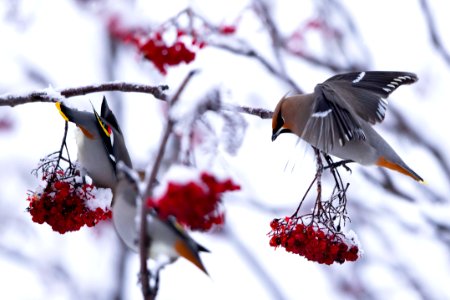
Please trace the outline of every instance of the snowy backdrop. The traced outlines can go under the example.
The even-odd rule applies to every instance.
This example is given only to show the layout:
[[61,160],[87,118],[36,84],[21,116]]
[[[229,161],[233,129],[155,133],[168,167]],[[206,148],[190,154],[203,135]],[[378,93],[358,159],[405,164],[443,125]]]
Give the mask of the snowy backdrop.
[[[189,82],[180,99],[180,118],[206,97],[218,97],[225,104],[272,110],[286,92],[312,92],[315,85],[337,73],[366,70],[410,71],[417,74],[420,80],[413,85],[402,87],[391,96],[385,121],[375,127],[411,167],[428,182],[422,185],[399,173],[352,164],[352,173],[341,173],[350,184],[348,199],[349,228],[357,233],[365,254],[355,262],[327,266],[308,261],[302,257],[269,246],[270,221],[293,213],[316,171],[313,149],[293,135],[283,135],[271,143],[271,120],[231,110],[227,112],[228,119],[211,112],[205,115],[207,126],[197,128],[198,147],[192,151],[197,166],[225,174],[241,185],[241,191],[226,194],[223,200],[226,212],[225,227],[208,233],[192,233],[193,237],[212,252],[201,255],[210,278],[182,259],[162,270],[158,299],[450,299],[450,156],[449,119],[450,45],[448,15],[450,5],[444,1],[343,1],[331,0],[309,1],[215,1],[63,0],[2,0],[0,4],[0,292],[0,299],[142,299],[138,282],[139,256],[125,249],[109,221],[61,235],[46,225],[34,224],[28,211],[27,191],[35,189],[39,182],[31,173],[42,157],[59,149],[64,131],[64,122],[53,103],[29,103],[12,107],[6,99],[36,91],[52,93],[59,90],[109,82],[139,83],[152,86],[168,85],[167,95],[173,95],[190,70],[200,70]],[[92,103],[98,110],[104,94],[119,119],[134,165],[143,170],[154,161],[167,115],[166,104],[149,94],[110,92],[73,97],[67,101],[73,107],[90,111]],[[164,39],[176,39],[176,28],[199,29],[199,41],[190,45],[196,54],[192,61],[171,66],[162,66],[148,60],[123,35],[127,30],[142,29],[149,32],[167,28]],[[74,127],[71,123],[67,140],[71,154],[76,155]],[[168,152],[164,167],[170,167],[171,158]],[[313,195],[303,209],[308,210],[313,203]],[[175,139],[170,147],[178,147]]]

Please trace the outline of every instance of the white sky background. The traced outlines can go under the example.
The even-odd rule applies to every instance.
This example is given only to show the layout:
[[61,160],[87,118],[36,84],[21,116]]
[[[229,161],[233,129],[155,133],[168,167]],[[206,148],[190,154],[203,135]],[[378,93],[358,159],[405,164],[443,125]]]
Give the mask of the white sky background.
[[[349,289],[356,295],[364,289],[375,299],[422,299],[411,283],[432,299],[450,299],[450,279],[449,238],[430,226],[430,219],[450,225],[449,182],[439,167],[439,163],[448,163],[449,93],[450,68],[433,49],[418,1],[343,1],[351,13],[370,55],[360,60],[374,70],[398,70],[416,72],[420,80],[414,85],[401,88],[393,94],[389,103],[402,111],[408,122],[446,155],[446,161],[438,163],[422,147],[395,133],[392,128],[393,120],[388,108],[386,121],[377,128],[410,166],[428,182],[428,187],[444,200],[435,203],[425,188],[400,174],[389,173],[402,191],[414,198],[414,202],[405,201],[373,185],[361,174],[364,170],[376,178],[382,177],[377,168],[352,167],[353,173],[344,177],[352,182],[348,193],[351,228],[357,233],[366,255],[354,264],[322,266],[295,255],[268,247],[269,220],[292,213],[314,173],[314,160],[309,148],[292,136],[284,135],[271,144],[271,121],[244,115],[248,125],[244,143],[235,157],[221,151],[211,168],[230,175],[242,185],[242,192],[226,196],[227,224],[224,233],[194,234],[195,238],[213,253],[201,255],[212,278],[207,277],[186,261],[180,260],[163,271],[158,299],[194,298],[199,299],[274,299],[278,296],[287,299],[349,299]],[[182,97],[181,102],[194,101],[215,87],[219,87],[228,102],[271,109],[289,89],[253,60],[208,47],[199,52],[194,63],[169,69],[168,76],[162,76],[147,62],[142,62],[132,47],[119,47],[117,62],[112,77],[107,72],[105,15],[80,7],[72,1],[19,0],[16,16],[9,14],[13,1],[1,1],[0,6],[0,93],[22,93],[45,88],[50,84],[56,88],[73,87],[113,80],[151,84],[168,84],[173,92],[190,69],[197,68],[202,71],[191,82]],[[37,184],[30,172],[45,155],[59,149],[64,123],[53,104],[38,103],[14,107],[0,107],[0,119],[5,116],[13,121],[13,131],[0,131],[0,299],[110,299],[116,283],[115,275],[120,245],[110,224],[63,235],[53,232],[49,226],[32,223],[26,208],[26,191],[34,189]],[[120,103],[111,100],[113,109],[123,103],[121,123],[134,164],[143,168],[154,156],[164,122],[161,104],[148,95],[124,94]],[[163,2],[135,1],[137,9],[129,14],[130,19],[155,25],[173,16],[188,5],[215,24],[231,23],[248,3],[243,1],[180,1]],[[281,32],[287,34],[318,13],[312,1],[277,1],[271,9]],[[306,91],[312,91],[315,85],[333,75],[331,71],[285,56],[286,67],[291,77]],[[246,11],[237,33],[273,63],[272,52],[264,29],[251,12]],[[435,1],[431,4],[440,36],[446,48],[450,49],[448,16],[449,6],[446,1]],[[138,259],[136,254],[128,254],[124,299],[141,299],[137,283]],[[102,93],[70,99],[70,105],[90,110],[89,99],[99,108]],[[307,47],[319,55],[325,52],[318,37],[310,36]],[[252,268],[239,245],[245,247],[262,268],[262,272]],[[280,294],[269,289],[259,274],[265,273],[277,287]],[[39,83],[29,74],[33,69],[46,78]],[[73,156],[76,150],[72,131],[68,139]],[[280,210],[276,213],[260,209],[266,205]],[[199,164],[207,165],[201,158]]]

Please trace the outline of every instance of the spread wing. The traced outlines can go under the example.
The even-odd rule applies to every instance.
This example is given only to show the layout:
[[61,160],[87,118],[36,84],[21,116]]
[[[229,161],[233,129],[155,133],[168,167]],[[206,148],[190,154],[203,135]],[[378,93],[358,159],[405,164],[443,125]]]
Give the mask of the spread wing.
[[334,92],[335,97],[329,99],[343,106],[344,101],[356,114],[364,120],[374,124],[378,122],[383,122],[388,103],[386,98],[400,86],[404,84],[410,84],[415,82],[419,79],[415,74],[406,72],[366,71],[368,72],[359,72],[336,75],[326,81],[321,85],[327,87]]
[[360,122],[365,121],[375,124],[384,120],[387,104],[386,98],[401,85],[405,84],[409,84],[417,81],[417,77],[414,73],[396,72],[367,71],[367,72],[340,74],[330,78],[323,83],[317,85],[315,89],[311,115],[306,125],[303,136],[309,142],[324,151],[328,152],[334,147],[336,142],[342,145],[351,140],[365,140],[366,136],[361,127]]

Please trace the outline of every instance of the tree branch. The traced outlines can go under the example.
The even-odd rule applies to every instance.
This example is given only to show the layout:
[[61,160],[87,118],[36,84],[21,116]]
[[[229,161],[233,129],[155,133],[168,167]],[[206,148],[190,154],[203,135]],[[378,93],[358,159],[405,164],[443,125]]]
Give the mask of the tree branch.
[[111,82],[109,83],[104,83],[96,85],[91,85],[79,87],[54,90],[50,88],[23,95],[0,95],[0,106],[7,106],[14,107],[14,106],[28,103],[41,102],[55,102],[67,98],[84,95],[92,93],[117,91],[124,92],[131,92],[151,94],[157,99],[165,101],[167,97],[164,93],[169,87],[166,85],[153,86],[121,82]]
[[[0,106],[8,106],[12,107],[24,104],[38,102],[55,102],[67,98],[84,95],[92,93],[117,91],[122,92],[131,92],[151,94],[157,99],[163,101],[167,101],[167,96],[164,91],[168,90],[168,85],[152,86],[141,84],[135,84],[122,82],[120,83],[105,83],[97,85],[93,85],[57,90],[53,91],[47,90],[37,91],[24,95],[0,95]],[[256,116],[265,119],[271,119],[273,114],[271,110],[260,108],[256,108],[245,106],[241,106],[233,104],[223,104],[221,109],[229,111],[234,111]]]

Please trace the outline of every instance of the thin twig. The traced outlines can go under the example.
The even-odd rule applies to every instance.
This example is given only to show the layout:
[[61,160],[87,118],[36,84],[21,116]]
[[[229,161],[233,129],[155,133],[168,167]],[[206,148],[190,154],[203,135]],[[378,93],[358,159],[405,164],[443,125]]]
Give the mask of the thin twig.
[[[65,126],[64,133],[62,141],[57,160],[56,165],[53,176],[56,177],[57,168],[59,167],[60,162],[63,157],[63,151],[66,146],[66,150],[67,148],[66,141],[68,130],[68,121],[65,121]],[[72,165],[69,157],[69,167],[70,169]],[[69,153],[68,150],[67,153]]]
[[117,244],[118,252],[116,256],[115,266],[116,270],[114,276],[115,274],[115,282],[111,299],[116,300],[124,300],[123,291],[125,290],[127,271],[126,273],[128,251],[130,251],[124,243],[118,238],[116,238]]
[[279,66],[280,72],[283,76],[287,77],[287,74],[281,51],[283,47],[283,39],[273,18],[271,14],[271,10],[266,1],[254,0],[253,5],[255,11],[257,15],[265,26],[268,33],[272,41],[272,48],[276,61],[277,65]]
[[273,111],[261,108],[256,108],[245,106],[241,106],[230,104],[222,104],[221,109],[229,111],[234,111],[248,114],[260,117],[262,119],[271,119],[273,115]]
[[427,24],[429,33],[432,43],[437,51],[442,57],[446,63],[450,66],[450,53],[446,50],[438,33],[437,30],[432,13],[427,0],[420,0],[420,4]]
[[309,186],[307,190],[301,200],[296,210],[292,216],[291,216],[292,218],[298,216],[298,213],[303,203],[306,198],[306,197],[314,184],[318,178],[317,172],[313,180]]
[[320,216],[321,212],[323,211],[322,202],[322,185],[321,181],[322,175],[324,169],[322,160],[320,154],[320,150],[316,149],[318,148],[313,147],[316,158],[316,175],[317,195],[315,205],[313,211],[313,216]]
[[286,76],[279,71],[262,56],[248,45],[245,47],[248,49],[237,48],[226,44],[216,43],[210,43],[207,45],[215,47],[219,49],[225,50],[237,55],[246,56],[255,59],[259,62],[271,73],[277,78],[278,78],[284,82],[296,93],[303,93],[301,88],[288,76]]
[[[151,242],[150,238],[147,234],[147,215],[149,212],[149,208],[143,203],[141,211],[140,236],[139,242],[140,256],[140,275],[142,287],[142,292],[144,299],[151,300],[155,299],[159,287],[156,285],[159,281],[159,280],[155,282],[155,286],[151,289],[149,282],[151,275],[147,266],[147,259],[148,251]],[[172,133],[175,122],[169,115],[164,133],[158,151],[157,156],[149,177],[146,189],[144,194],[143,201],[152,197],[153,189],[156,182],[156,177],[162,161],[170,134]],[[169,106],[173,106],[177,102],[182,92],[185,88],[190,80],[196,72],[192,70],[185,79],[175,94],[169,102]]]
[[367,170],[363,169],[361,171],[363,175],[368,181],[372,183],[376,186],[381,187],[386,191],[393,195],[395,195],[400,198],[406,200],[410,202],[416,202],[415,198],[404,191],[400,188],[398,186],[392,179],[390,175],[385,169],[380,168],[379,170],[383,177],[382,179],[378,179],[370,173]]

